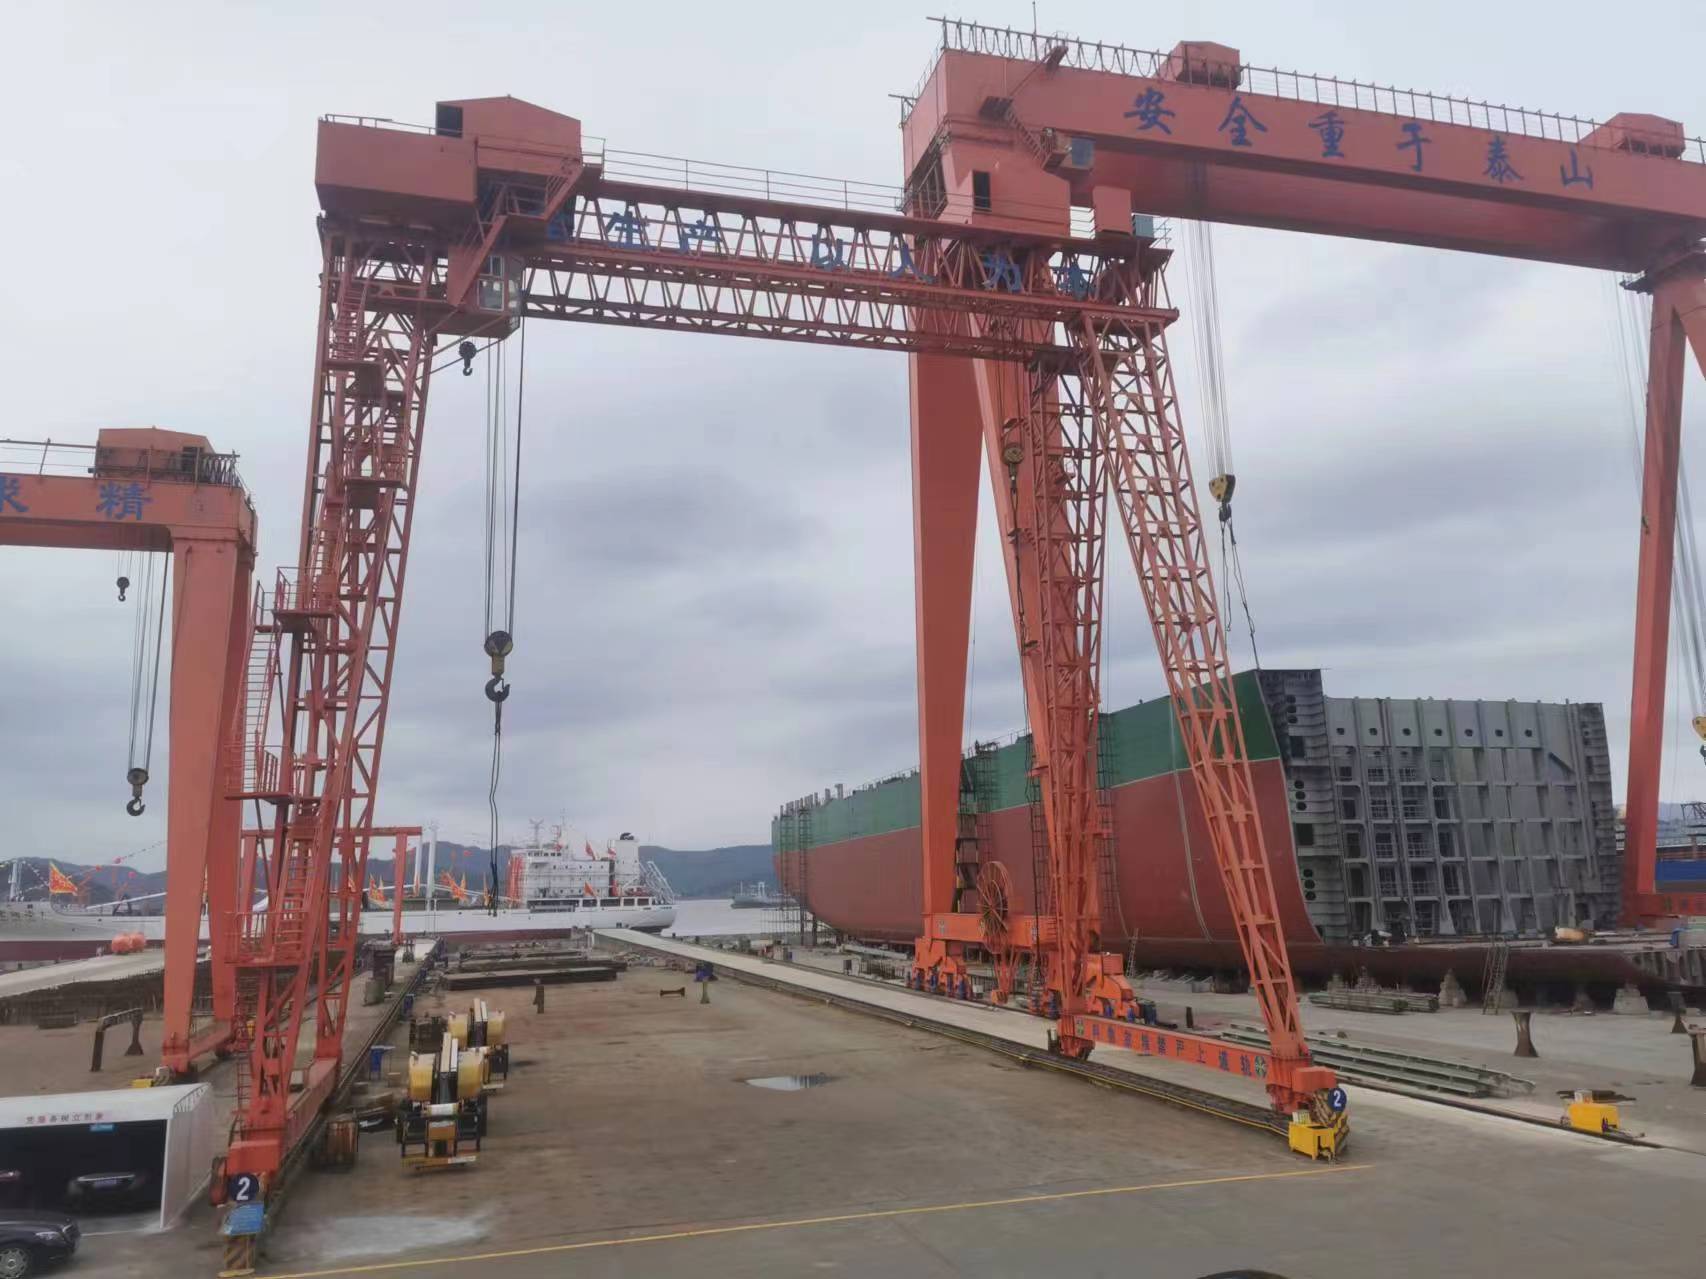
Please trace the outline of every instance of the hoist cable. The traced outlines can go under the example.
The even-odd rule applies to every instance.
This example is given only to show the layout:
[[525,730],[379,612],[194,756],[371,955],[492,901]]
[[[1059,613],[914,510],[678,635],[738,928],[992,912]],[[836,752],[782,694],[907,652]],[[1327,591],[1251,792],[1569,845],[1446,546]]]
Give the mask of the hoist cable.
[[[163,566],[157,567],[158,556],[149,555],[144,558],[140,575],[142,607],[138,611],[134,632],[131,680],[129,737],[126,766],[147,768],[150,762],[156,712],[160,657],[168,576]],[[136,749],[140,729],[143,743],[140,760]],[[157,572],[159,579],[159,593],[156,601],[153,585]],[[151,622],[153,633],[151,644],[149,634]]]
[[1227,570],[1227,598],[1226,611],[1230,614],[1232,610],[1232,592],[1235,585],[1246,624],[1252,651],[1252,662],[1256,669],[1262,669],[1256,637],[1256,629],[1249,603],[1245,578],[1232,521],[1228,520],[1221,525],[1222,561]]
[[[126,778],[132,789],[132,797],[125,807],[130,816],[140,816],[144,810],[141,799],[142,787],[148,782],[156,719],[166,597],[169,573],[163,556],[145,555],[141,569],[140,606],[137,611],[133,637]],[[159,594],[154,593],[153,584],[156,574],[159,579]]]
[[488,847],[489,857],[489,877],[488,886],[491,904],[495,908],[498,896],[496,847],[498,843],[499,816],[498,793],[501,775],[502,757],[502,702],[494,704],[494,725],[490,774],[489,799],[490,822]]
[[515,420],[512,499],[510,507],[509,594],[505,628],[513,638],[515,630],[516,578],[518,558],[519,500],[524,403],[526,371],[526,320],[520,322],[520,347]]
[[484,353],[484,425],[483,438],[485,481],[483,500],[484,542],[483,546],[484,600],[482,616],[485,630],[490,631],[492,587],[490,569],[490,561],[494,514],[492,497],[491,460],[493,431],[492,408],[493,366],[496,357],[493,348],[487,347]]
[[1217,475],[1233,474],[1230,433],[1229,403],[1222,352],[1223,340],[1218,301],[1218,285],[1211,223],[1192,221],[1186,224],[1190,251],[1188,255],[1187,288],[1193,299],[1192,329],[1198,355],[1197,378],[1202,399],[1206,437],[1209,445],[1210,461]]
[[492,751],[488,799],[490,822],[488,848],[489,858],[488,907],[495,913],[499,900],[497,850],[500,821],[498,795],[502,770],[502,711],[510,689],[504,677],[505,660],[512,649],[517,590],[521,453],[526,367],[525,321],[520,326],[520,348],[513,457],[509,437],[507,382],[507,348],[500,347],[495,356],[488,347],[485,597],[486,651],[492,662],[492,676],[485,689],[494,711]]
[[[1218,503],[1221,532],[1221,562],[1226,588],[1226,614],[1232,614],[1234,589],[1246,624],[1254,666],[1261,668],[1255,626],[1233,521],[1232,504],[1234,481],[1229,403],[1222,349],[1223,345],[1212,224],[1196,219],[1184,223],[1189,252],[1185,254],[1186,290],[1192,301],[1192,336],[1196,358],[1196,373],[1210,462],[1214,475],[1209,490]],[[1201,170],[1193,172],[1193,185],[1201,198]]]
[[133,624],[128,717],[127,769],[135,763],[137,734],[142,687],[141,672],[145,663],[145,650],[148,612],[152,595],[153,556],[144,558],[138,571],[139,604]]
[[147,725],[144,746],[143,768],[147,768],[151,762],[152,745],[154,737],[158,696],[160,664],[163,646],[163,632],[169,574],[168,563],[162,555],[159,569],[160,591],[156,605],[152,668],[149,683]]

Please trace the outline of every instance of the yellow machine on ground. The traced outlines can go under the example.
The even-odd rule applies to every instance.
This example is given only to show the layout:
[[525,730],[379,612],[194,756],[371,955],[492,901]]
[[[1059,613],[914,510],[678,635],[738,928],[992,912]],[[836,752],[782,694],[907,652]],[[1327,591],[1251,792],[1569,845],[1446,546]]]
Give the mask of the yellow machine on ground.
[[1571,1091],[1562,1091],[1558,1094],[1567,1101],[1565,1112],[1560,1118],[1561,1124],[1580,1131],[1603,1134],[1621,1132],[1618,1102],[1633,1102],[1634,1098],[1609,1090],[1580,1089]]
[[423,1049],[436,1038],[436,1048],[431,1051],[412,1051],[409,1056],[406,1100],[397,1110],[396,1129],[401,1157],[414,1172],[475,1165],[480,1144],[487,1131],[489,1094],[498,1086],[491,1082],[495,1067],[507,1078],[509,1057],[504,1037],[504,1014],[479,1000],[469,1010],[410,1024],[410,1046]]

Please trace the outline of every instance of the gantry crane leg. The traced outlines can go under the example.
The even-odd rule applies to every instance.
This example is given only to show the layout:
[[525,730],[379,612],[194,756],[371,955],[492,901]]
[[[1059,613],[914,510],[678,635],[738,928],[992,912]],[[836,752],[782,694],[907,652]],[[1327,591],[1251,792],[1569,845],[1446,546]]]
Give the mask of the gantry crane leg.
[[923,924],[914,957],[913,983],[923,989],[958,990],[966,979],[964,952],[969,938],[949,935],[968,921],[953,918],[959,764],[965,708],[979,490],[979,455],[983,429],[973,364],[964,358],[931,354],[909,355],[915,575],[915,614],[921,771],[922,877]]
[[[1095,764],[1107,496],[1103,455],[1077,378],[1060,361],[975,361],[970,375],[915,358],[913,364],[914,500],[917,529],[921,747],[925,765],[925,919],[914,962],[914,983],[926,989],[963,994],[965,945],[987,943],[976,918],[952,913],[954,829],[942,822],[954,814],[963,715],[965,651],[976,493],[967,390],[975,390],[975,410],[995,498],[1049,849],[1046,882],[1033,885],[1032,915],[1008,921],[1041,969],[1042,1011],[1060,1020],[1060,1051],[1082,1057],[1091,1048],[1070,1019],[1089,1010],[1124,1016],[1132,998],[1117,963],[1100,952],[1097,857],[1103,832]],[[1047,333],[996,318],[988,330],[1046,345]],[[958,501],[934,504],[938,490]],[[1047,269],[1029,260],[1016,270]]]
[[1321,1125],[1333,1123],[1321,1093],[1332,1086],[1332,1073],[1311,1064],[1299,1016],[1297,989],[1289,964],[1232,678],[1230,661],[1184,436],[1178,420],[1171,368],[1162,325],[1139,321],[1086,323],[1074,334],[1100,440],[1112,461],[1112,487],[1135,565],[1250,980],[1270,1038],[1268,1091],[1277,1106],[1295,1113],[1313,1108]]
[[1706,900],[1661,899],[1656,888],[1656,837],[1666,700],[1666,666],[1669,638],[1681,441],[1681,407],[1688,349],[1706,373],[1706,255],[1695,251],[1645,276],[1637,286],[1652,294],[1652,326],[1650,338],[1638,570],[1622,898],[1625,923],[1635,924],[1706,909]]
[[[425,283],[440,266],[444,246],[324,224],[321,314],[302,546],[296,572],[282,574],[272,599],[256,617],[257,636],[283,641],[277,666],[282,688],[276,781],[251,794],[275,805],[270,829],[258,841],[270,895],[263,911],[247,903],[235,949],[242,1062],[231,1170],[273,1173],[333,1087],[342,1051],[405,571],[434,329],[420,302]],[[313,1058],[301,1092],[291,1093],[290,1079],[304,1025],[313,1026]],[[237,739],[264,755],[265,726],[246,725]]]
[[[253,553],[233,537],[179,537],[173,541],[173,616],[165,956],[162,1063],[177,1074],[190,1071],[197,1056],[226,1045],[235,1015],[235,971],[229,960],[230,922],[237,907],[237,849],[241,810],[226,794],[224,749],[238,716],[248,643],[247,620]],[[192,1006],[205,884],[214,1023],[200,1034],[191,1034]]]

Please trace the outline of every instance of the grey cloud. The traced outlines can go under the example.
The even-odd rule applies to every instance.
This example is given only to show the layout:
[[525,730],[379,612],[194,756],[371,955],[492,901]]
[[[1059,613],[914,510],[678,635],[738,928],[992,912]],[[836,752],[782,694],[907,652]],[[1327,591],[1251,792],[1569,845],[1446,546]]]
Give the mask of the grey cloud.
[[[15,94],[68,103],[65,114],[13,140],[0,171],[33,189],[76,189],[66,157],[100,152],[110,189],[147,192],[124,208],[125,268],[94,291],[65,289],[66,246],[109,241],[115,220],[103,201],[69,202],[45,228],[24,205],[0,214],[14,242],[40,246],[15,264],[13,287],[32,307],[0,318],[0,348],[35,375],[10,384],[11,435],[89,439],[100,426],[159,422],[239,450],[262,517],[262,568],[295,558],[318,255],[312,232],[313,119],[325,110],[424,120],[438,95],[505,91],[580,114],[614,145],[878,180],[899,176],[891,90],[910,90],[935,35],[914,4],[872,0],[854,22],[790,10],[786,59],[742,22],[636,29],[624,10],[521,4],[499,15],[432,5],[406,30],[382,16],[316,3],[209,20],[192,8],[35,6],[13,23],[19,47],[78,50],[21,67]],[[905,360],[881,353],[530,323],[520,588],[502,797],[507,823],[566,810],[594,832],[633,829],[676,847],[761,839],[774,802],[836,780],[863,781],[916,760]],[[1615,743],[1624,729],[1635,529],[1620,384],[1607,355],[1600,283],[1580,271],[1229,229],[1217,235],[1244,561],[1267,662],[1326,666],[1332,692],[1604,698]],[[123,850],[144,844],[161,808],[134,824],[108,800],[122,764],[127,629],[103,608],[112,577],[104,557],[0,554],[0,799],[11,842]],[[435,380],[379,809],[385,821],[440,820],[466,835],[484,828],[492,711],[480,692],[482,380],[447,371]],[[1510,47],[1541,48],[1524,18],[1479,6],[1469,44],[1458,21],[1399,24],[1373,6],[1310,24],[1285,7],[1248,4],[1232,16],[1249,57],[1419,84],[1449,66],[1464,85],[1582,111],[1647,110],[1685,119],[1694,108],[1686,41],[1634,70],[1594,65],[1593,101],[1573,104],[1567,37],[1514,64]],[[993,737],[1024,723],[997,540],[987,526],[980,544],[969,734]],[[1106,696],[1116,705],[1160,691],[1160,673],[1123,546],[1110,546]],[[1057,18],[1091,36],[1145,42],[1128,10],[1103,4]],[[1192,354],[1185,324],[1172,334],[1187,430],[1200,434]],[[1706,399],[1691,371],[1687,408],[1694,463]],[[1233,651],[1248,660],[1241,618],[1232,618]]]

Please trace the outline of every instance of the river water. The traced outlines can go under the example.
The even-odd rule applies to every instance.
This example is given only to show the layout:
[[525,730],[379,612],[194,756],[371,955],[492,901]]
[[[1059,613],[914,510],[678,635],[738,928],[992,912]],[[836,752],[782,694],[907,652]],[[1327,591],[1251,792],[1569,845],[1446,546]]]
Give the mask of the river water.
[[675,902],[676,915],[674,924],[665,931],[665,935],[683,937],[762,933],[775,927],[778,912],[768,908],[734,909],[731,899],[686,899]]

